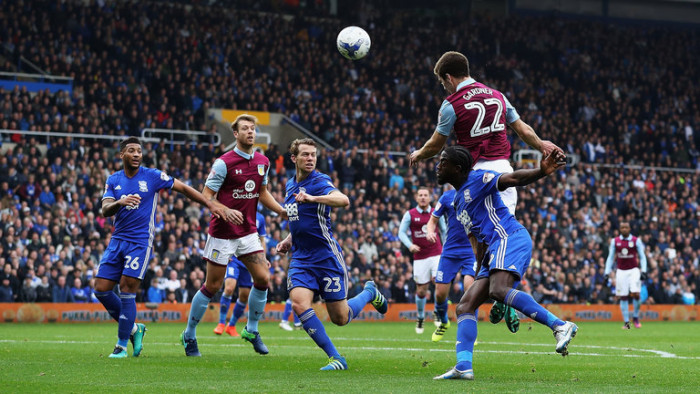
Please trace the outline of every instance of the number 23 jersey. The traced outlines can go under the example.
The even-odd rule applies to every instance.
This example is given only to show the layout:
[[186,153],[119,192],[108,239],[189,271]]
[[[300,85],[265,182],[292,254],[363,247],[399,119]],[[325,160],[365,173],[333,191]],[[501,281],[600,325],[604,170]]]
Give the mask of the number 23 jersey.
[[292,267],[297,262],[303,262],[305,266],[334,257],[342,263],[343,258],[340,246],[333,236],[330,215],[331,207],[324,204],[314,203],[297,203],[295,195],[302,191],[311,196],[323,196],[337,190],[329,176],[314,170],[308,177],[300,182],[296,182],[296,177],[290,178],[287,183],[284,205],[289,218],[289,226],[292,237]]

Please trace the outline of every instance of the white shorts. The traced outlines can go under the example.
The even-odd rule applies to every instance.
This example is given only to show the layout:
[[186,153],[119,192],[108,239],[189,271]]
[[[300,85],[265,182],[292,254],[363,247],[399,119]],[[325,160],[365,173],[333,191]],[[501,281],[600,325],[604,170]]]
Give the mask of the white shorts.
[[253,233],[237,239],[221,239],[208,235],[207,241],[204,250],[204,258],[214,263],[226,266],[233,256],[241,256],[264,251],[257,233]]
[[616,277],[615,296],[627,296],[631,293],[640,293],[641,289],[641,273],[639,267],[631,269],[625,270],[616,269]]
[[426,284],[432,281],[430,280],[435,277],[439,263],[440,259],[440,255],[436,255],[423,259],[418,260],[414,260],[413,267],[413,277],[416,284]]
[[[509,161],[504,159],[490,161],[480,160],[472,167],[476,170],[488,170],[500,173],[511,173],[514,171]],[[500,192],[501,198],[512,214],[515,215],[515,211],[517,204],[517,192],[514,186]]]

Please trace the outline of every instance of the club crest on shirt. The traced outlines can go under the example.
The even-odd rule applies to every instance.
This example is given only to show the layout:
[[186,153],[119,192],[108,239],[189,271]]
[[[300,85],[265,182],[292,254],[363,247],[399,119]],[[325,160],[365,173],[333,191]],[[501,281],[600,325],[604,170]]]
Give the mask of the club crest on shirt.
[[161,172],[160,175],[161,180],[166,181],[166,182],[170,180],[170,178],[165,172]]
[[299,189],[299,193],[306,193],[306,189],[304,187],[300,187]]
[[109,186],[106,182],[104,190],[104,194],[106,194],[108,190]]
[[632,241],[629,241],[629,246],[631,249],[634,245]]
[[148,192],[147,182],[145,181],[138,181],[139,187],[139,191],[144,192]]
[[254,190],[255,186],[255,182],[252,180],[248,180],[247,182],[246,180],[244,187],[247,192],[250,192]]
[[494,174],[490,172],[485,172],[483,178],[483,183],[488,183],[494,178]]
[[470,195],[470,189],[466,189],[464,192],[464,197],[465,203],[469,203],[473,200],[472,199]]
[[258,168],[258,173],[260,176],[264,176],[265,174],[265,166],[263,164],[259,164],[257,168]]

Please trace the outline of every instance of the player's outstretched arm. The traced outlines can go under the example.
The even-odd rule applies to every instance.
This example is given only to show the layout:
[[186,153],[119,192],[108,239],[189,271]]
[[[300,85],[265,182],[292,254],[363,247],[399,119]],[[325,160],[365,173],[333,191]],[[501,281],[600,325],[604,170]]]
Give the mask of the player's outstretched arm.
[[207,198],[200,192],[176,179],[174,181],[172,189],[184,195],[192,201],[200,203],[208,208],[214,216],[228,221],[232,220],[233,213],[221,204],[215,202]]
[[559,168],[565,165],[566,156],[560,151],[554,151],[543,158],[540,163],[540,168],[536,169],[523,169],[515,171],[511,173],[506,173],[501,175],[498,180],[498,189],[501,191],[505,190],[510,187],[521,186],[527,185],[536,181],[552,173]]
[[411,166],[415,166],[419,162],[426,159],[433,157],[441,151],[445,144],[448,138],[448,136],[438,133],[440,132],[435,131],[429,140],[425,143],[423,147],[411,153],[409,157],[409,162]]
[[350,202],[348,197],[344,194],[337,190],[335,190],[326,195],[320,196],[313,196],[306,193],[302,191],[299,193],[294,194],[296,201],[300,203],[315,203],[327,205],[331,207],[340,208],[344,208],[349,206]]
[[550,141],[546,140],[541,140],[532,127],[520,119],[518,119],[508,125],[510,126],[523,141],[531,147],[538,150],[544,155],[548,155],[553,151],[557,150],[563,152],[559,147]]

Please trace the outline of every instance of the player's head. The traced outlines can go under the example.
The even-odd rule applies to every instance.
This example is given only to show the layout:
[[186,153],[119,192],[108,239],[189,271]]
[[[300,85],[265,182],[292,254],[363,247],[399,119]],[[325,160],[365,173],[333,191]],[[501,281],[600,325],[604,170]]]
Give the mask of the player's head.
[[424,209],[429,206],[429,205],[431,201],[431,195],[430,191],[427,187],[423,186],[422,186],[417,189],[416,196],[415,196],[418,206],[422,209]]
[[473,160],[469,151],[463,147],[458,145],[445,148],[442,152],[437,167],[437,179],[439,184],[451,183],[457,189],[463,181],[468,175],[472,168]]
[[621,222],[620,223],[620,234],[624,237],[626,237],[630,235],[631,229],[630,225],[628,221],[623,221]]
[[470,76],[470,72],[468,59],[461,53],[453,51],[450,51],[443,54],[437,62],[434,68],[434,73],[448,93],[451,94],[455,92],[457,84],[456,85],[455,80],[460,80]]
[[297,170],[306,173],[310,173],[316,168],[317,158],[317,147],[315,141],[310,138],[306,138],[302,139],[296,139],[291,143],[290,148],[291,160],[295,163]]
[[120,156],[123,162],[124,169],[129,169],[131,170],[136,169],[140,166],[142,155],[142,146],[140,140],[136,137],[130,137],[120,142]]
[[249,148],[253,146],[255,142],[257,119],[255,116],[247,114],[241,114],[232,122],[231,127],[234,137],[237,141],[237,144],[243,148]]

